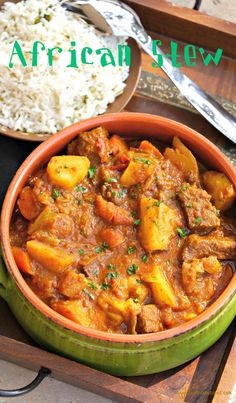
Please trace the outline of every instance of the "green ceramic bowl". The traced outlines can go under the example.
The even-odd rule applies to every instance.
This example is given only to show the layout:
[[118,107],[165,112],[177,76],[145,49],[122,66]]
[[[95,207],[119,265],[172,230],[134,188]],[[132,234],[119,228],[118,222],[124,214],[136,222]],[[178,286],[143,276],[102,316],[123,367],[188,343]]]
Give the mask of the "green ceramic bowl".
[[235,316],[236,312],[236,274],[219,298],[204,312],[194,319],[175,328],[158,333],[139,335],[129,335],[111,334],[83,327],[75,323],[55,312],[41,301],[27,285],[17,267],[11,252],[9,237],[9,228],[14,207],[20,191],[31,174],[41,165],[45,164],[51,156],[58,153],[74,138],[81,132],[103,125],[111,132],[119,134],[125,137],[139,137],[155,139],[170,143],[174,135],[179,136],[207,166],[221,171],[230,177],[236,188],[236,172],[232,165],[215,146],[198,133],[183,125],[161,117],[143,114],[122,113],[106,115],[84,121],[65,129],[40,145],[26,160],[17,172],[7,192],[2,210],[1,223],[1,235],[4,260],[0,266],[0,294],[7,302],[14,315],[25,330],[35,341],[45,348],[98,369],[115,375],[126,376],[149,374],[162,371],[177,366],[194,358],[216,342],[225,331]]

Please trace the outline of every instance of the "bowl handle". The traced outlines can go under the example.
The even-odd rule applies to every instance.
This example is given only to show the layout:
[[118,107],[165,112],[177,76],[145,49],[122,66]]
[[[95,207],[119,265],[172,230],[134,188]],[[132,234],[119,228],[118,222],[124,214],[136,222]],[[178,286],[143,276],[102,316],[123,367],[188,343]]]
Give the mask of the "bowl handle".
[[6,300],[7,300],[7,295],[9,276],[6,267],[3,257],[3,254],[1,248],[0,249],[0,297],[1,297]]
[[50,375],[51,371],[49,369],[45,368],[41,368],[38,373],[38,374],[34,380],[28,385],[22,388],[13,390],[1,390],[0,388],[0,397],[18,397],[26,394],[34,390],[44,379],[45,378]]

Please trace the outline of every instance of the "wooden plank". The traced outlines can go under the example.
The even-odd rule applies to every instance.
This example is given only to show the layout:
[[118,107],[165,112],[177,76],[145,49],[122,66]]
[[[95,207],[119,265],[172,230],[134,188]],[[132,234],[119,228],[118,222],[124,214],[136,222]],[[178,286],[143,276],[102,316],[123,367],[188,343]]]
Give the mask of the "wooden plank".
[[152,376],[139,378],[129,378],[130,381],[143,386],[158,393],[160,397],[167,401],[179,402],[184,400],[189,403],[193,403],[197,400],[198,403],[206,403],[212,395],[213,393],[215,381],[219,368],[224,360],[225,354],[227,354],[228,344],[232,338],[232,334],[234,333],[234,325],[231,326],[221,339],[199,357],[188,363],[181,366]]
[[26,344],[0,335],[0,359],[6,360],[33,370],[38,371],[40,367],[46,367],[52,371],[52,377],[89,391],[120,402],[128,402],[133,403],[157,401],[158,396],[155,391],[149,390],[121,379],[96,370],[73,361],[48,352],[36,347],[30,346]]
[[[216,388],[215,393],[213,400],[213,403],[230,402],[236,402],[236,340],[235,336],[232,340],[233,344],[229,346],[229,354],[226,358],[224,365],[223,370],[219,375],[219,382]],[[236,328],[235,331],[236,334]]]
[[236,35],[236,24],[231,23],[188,8],[178,7],[170,4],[163,0],[123,0],[136,11],[140,17],[146,29],[165,35],[215,51],[218,47],[224,49],[225,56],[236,57],[236,49],[235,45]]

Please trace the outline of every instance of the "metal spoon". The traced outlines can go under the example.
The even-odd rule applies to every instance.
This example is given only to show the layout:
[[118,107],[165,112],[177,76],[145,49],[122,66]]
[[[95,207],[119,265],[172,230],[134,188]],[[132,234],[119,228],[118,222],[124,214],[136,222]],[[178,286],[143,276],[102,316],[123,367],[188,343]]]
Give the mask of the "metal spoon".
[[[153,56],[152,39],[145,30],[137,14],[127,5],[117,0],[68,0],[61,3],[68,10],[77,13],[85,20],[104,32],[118,36],[129,36],[136,40],[146,52],[155,60],[155,56]],[[214,126],[229,139],[236,143],[236,119],[231,115],[212,98],[207,94],[194,82],[181,72],[179,68],[173,67],[171,62],[157,45],[157,51],[163,58],[163,64],[162,68],[179,90],[184,97]]]

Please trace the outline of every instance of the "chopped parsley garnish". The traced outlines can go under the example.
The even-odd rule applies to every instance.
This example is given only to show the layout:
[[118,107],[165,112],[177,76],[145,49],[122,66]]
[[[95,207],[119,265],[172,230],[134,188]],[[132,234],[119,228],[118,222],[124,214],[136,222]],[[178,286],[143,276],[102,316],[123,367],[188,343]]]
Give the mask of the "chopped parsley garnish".
[[196,225],[197,224],[200,224],[201,222],[201,218],[199,215],[195,220]]
[[134,264],[132,264],[132,265],[128,267],[127,272],[128,275],[132,275],[136,274],[137,269],[138,271],[138,266]]
[[137,216],[137,212],[136,211],[132,211],[131,214],[132,217],[136,217]]
[[193,208],[193,205],[191,203],[190,205],[186,205],[187,208]]
[[130,194],[131,199],[136,200],[137,198],[137,194],[133,192]]
[[143,284],[143,281],[140,279],[136,279],[136,282],[139,284]]
[[139,303],[139,298],[133,298],[133,300],[135,303]]
[[154,202],[153,205],[154,206],[160,207],[161,202],[158,200]]
[[95,252],[98,254],[103,252],[108,249],[109,249],[109,247],[107,243],[103,242],[102,243],[99,247],[95,248]]
[[112,178],[107,178],[106,181],[108,183],[116,183],[119,181],[115,178],[111,177]]
[[126,196],[127,192],[127,190],[126,189],[123,189],[119,190],[117,196],[119,197],[117,198],[122,198]]
[[92,282],[88,282],[88,287],[94,290],[97,290],[99,288]]
[[134,253],[136,249],[136,247],[134,246],[129,246],[127,250],[127,252],[129,255]]
[[188,189],[188,185],[186,184],[182,186],[181,189],[181,190],[186,191]]
[[88,175],[89,179],[93,179],[95,175],[96,171],[96,167],[90,167],[88,171]]
[[187,236],[187,231],[180,227],[177,227],[177,232],[180,237],[181,238],[185,238],[183,237]]
[[134,220],[134,225],[138,226],[139,224],[140,226],[141,220],[142,219],[138,219]]
[[141,187],[141,184],[136,184],[135,187],[138,191]]
[[104,282],[102,283],[100,288],[103,290],[108,290],[110,288],[110,284]]
[[87,192],[87,188],[86,187],[82,185],[78,185],[76,188],[76,191],[79,192],[83,193]]
[[82,199],[78,199],[77,201],[78,205],[79,205],[83,204],[83,200]]
[[135,157],[134,160],[134,161],[138,161],[143,163],[147,165],[150,165],[151,163],[149,159],[147,159],[139,157]]
[[145,264],[148,260],[148,255],[144,254],[142,257],[142,260]]
[[84,249],[79,249],[78,251],[80,255],[84,255],[85,253]]
[[109,264],[105,267],[109,270],[116,270],[116,266],[112,264]]
[[59,190],[55,189],[53,189],[51,195],[51,197],[55,200],[59,197],[61,193],[60,192]]
[[93,300],[95,300],[95,296],[89,292],[89,289],[88,291],[85,287],[85,289],[83,289],[83,292]]
[[181,245],[181,239],[179,237],[178,242],[178,244],[177,245],[179,249]]
[[119,273],[117,272],[109,272],[108,274],[107,272],[106,278],[109,279],[116,279],[119,275]]

